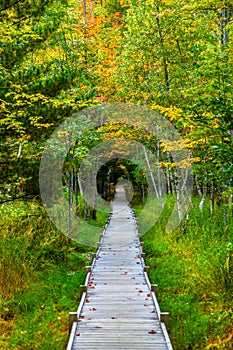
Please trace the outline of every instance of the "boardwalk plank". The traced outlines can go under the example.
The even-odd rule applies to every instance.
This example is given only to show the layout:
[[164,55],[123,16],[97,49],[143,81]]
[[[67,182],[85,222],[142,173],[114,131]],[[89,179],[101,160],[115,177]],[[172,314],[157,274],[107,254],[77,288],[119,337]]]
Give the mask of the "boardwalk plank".
[[142,349],[165,350],[171,350],[170,341],[166,331],[166,327],[160,323],[158,314],[156,310],[154,300],[144,270],[145,263],[142,257],[142,250],[133,213],[129,206],[127,205],[123,188],[118,188],[117,193],[117,198],[113,201],[111,218],[100,243],[100,247],[94,260],[87,283],[87,291],[85,295],[85,300],[80,313],[78,321],[72,329],[71,338],[67,350],[119,350],[123,349],[132,350]]

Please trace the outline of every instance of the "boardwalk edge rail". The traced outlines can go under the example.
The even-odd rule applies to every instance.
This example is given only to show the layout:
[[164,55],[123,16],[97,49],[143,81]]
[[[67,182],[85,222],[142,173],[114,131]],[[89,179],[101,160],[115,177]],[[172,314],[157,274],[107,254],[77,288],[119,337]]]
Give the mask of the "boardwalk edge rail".
[[158,285],[156,284],[151,284],[149,278],[148,273],[149,267],[145,265],[145,263],[144,259],[145,253],[143,252],[144,242],[140,241],[139,226],[137,220],[134,210],[132,208],[132,211],[136,226],[136,232],[140,242],[141,249],[141,257],[142,265],[144,268],[144,273],[146,281],[147,284],[151,293],[155,308],[158,315],[162,330],[169,350],[173,350],[173,349],[167,329],[167,327],[169,312],[161,312],[159,304],[157,300],[156,294],[158,293]]
[[72,350],[72,347],[74,339],[76,334],[76,330],[78,322],[78,320],[82,311],[83,306],[86,298],[86,294],[88,283],[92,268],[93,268],[96,262],[98,255],[98,253],[100,249],[104,235],[111,218],[112,213],[110,211],[110,214],[107,220],[103,231],[100,236],[100,240],[97,244],[98,248],[96,253],[92,253],[92,262],[91,266],[86,266],[86,269],[87,273],[84,285],[81,285],[80,288],[82,295],[81,299],[79,303],[78,310],[75,312],[69,312],[69,339],[66,350]]

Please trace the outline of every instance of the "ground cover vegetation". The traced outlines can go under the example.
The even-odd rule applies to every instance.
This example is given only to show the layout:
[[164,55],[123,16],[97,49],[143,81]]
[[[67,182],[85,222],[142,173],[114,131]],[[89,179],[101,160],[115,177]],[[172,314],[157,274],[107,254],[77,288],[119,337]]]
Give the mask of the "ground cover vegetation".
[[[166,213],[152,229],[140,239],[144,242],[144,250],[146,254],[146,264],[150,266],[149,276],[152,283],[158,284],[158,298],[162,311],[169,311],[170,313],[168,325],[171,339],[175,349],[231,349],[232,343],[232,294],[233,290],[232,261],[232,219],[224,232],[221,228],[223,224],[222,213],[224,209],[222,205],[217,208],[215,217],[211,216],[210,200],[200,212],[198,199],[194,197],[189,219],[185,224],[185,232],[178,228],[172,233],[165,233],[166,222],[173,199],[168,197],[165,209]],[[139,207],[135,206],[136,214]]]
[[[78,176],[79,167],[88,151],[103,141],[118,139],[136,140],[145,146],[144,153],[149,150],[157,155],[158,161],[166,176],[167,195],[164,210],[158,222],[144,237],[146,257],[152,282],[159,284],[159,301],[163,310],[171,312],[168,326],[174,349],[230,349],[232,341],[233,243],[233,164],[232,160],[233,132],[233,64],[233,1],[155,0],[138,1],[128,0],[101,1],[9,0],[0,3],[0,206],[0,295],[0,347],[4,349],[51,349],[65,348],[68,332],[68,311],[76,310],[80,294],[79,285],[84,282],[86,264],[90,262],[91,252],[95,247],[84,247],[61,234],[50,221],[41,202],[38,179],[40,160],[46,141],[56,127],[68,117],[86,108],[116,102],[141,105],[158,112],[174,125],[184,142],[175,146],[160,140],[136,125],[121,125],[113,121],[83,135],[66,158],[63,169],[64,194],[73,210],[92,224],[102,228],[109,214],[88,206],[82,195],[82,185]],[[126,160],[124,156],[108,161],[97,173],[98,190],[104,199],[113,198],[115,182],[123,178],[130,180],[134,186],[133,205],[137,215],[147,199],[147,181],[136,159]],[[194,191],[182,224],[172,232],[165,232],[166,224],[174,202],[179,203],[180,194],[174,180],[181,164],[175,164],[169,154],[176,147],[182,150],[185,144],[192,162]]]

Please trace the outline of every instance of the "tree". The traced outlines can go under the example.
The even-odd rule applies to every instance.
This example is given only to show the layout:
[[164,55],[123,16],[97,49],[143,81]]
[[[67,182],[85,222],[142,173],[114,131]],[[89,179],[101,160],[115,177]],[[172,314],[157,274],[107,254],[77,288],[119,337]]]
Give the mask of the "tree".
[[2,6],[0,14],[2,23],[1,30],[1,75],[0,79],[1,83],[0,95],[1,111],[0,131],[1,135],[1,170],[5,173],[2,177],[1,192],[3,199],[11,200],[26,193],[38,195],[38,166],[44,142],[50,134],[52,129],[72,113],[93,104],[93,97],[90,93],[90,87],[91,83],[86,75],[86,68],[83,68],[82,55],[84,51],[82,40],[77,40],[77,31],[75,23],[78,16],[74,1],[57,3],[42,0],[35,2],[28,0],[25,5],[24,1],[13,2]]

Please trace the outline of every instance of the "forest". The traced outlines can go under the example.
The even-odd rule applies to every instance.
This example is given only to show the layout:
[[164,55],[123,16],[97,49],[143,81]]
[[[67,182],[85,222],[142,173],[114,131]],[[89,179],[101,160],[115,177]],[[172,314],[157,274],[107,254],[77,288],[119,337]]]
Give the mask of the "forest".
[[[139,221],[139,227],[143,234],[145,257],[152,283],[158,284],[158,299],[162,309],[170,312],[168,330],[174,350],[199,350],[232,349],[233,333],[233,151],[233,0],[87,0],[0,0],[0,236],[0,348],[22,350],[59,350],[65,348],[68,340],[68,313],[77,309],[86,273],[84,265],[89,265],[96,248],[95,243],[109,216],[110,208],[104,204],[113,200],[115,184],[122,179],[130,180],[134,192],[131,205]],[[60,164],[60,182],[62,198],[53,192],[56,184],[51,178],[58,163]],[[81,239],[82,231],[96,232],[89,243]],[[157,219],[151,214],[158,201],[162,206]],[[54,217],[62,218],[64,226],[57,225]],[[172,224],[170,219],[176,209],[177,220]],[[52,216],[45,203],[54,208]],[[74,224],[74,213],[79,219],[78,225]],[[75,123],[68,123],[75,115]],[[63,161],[58,162],[63,151]]]

